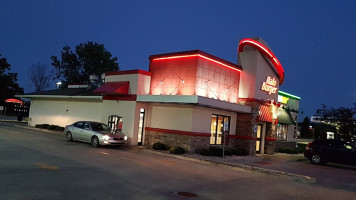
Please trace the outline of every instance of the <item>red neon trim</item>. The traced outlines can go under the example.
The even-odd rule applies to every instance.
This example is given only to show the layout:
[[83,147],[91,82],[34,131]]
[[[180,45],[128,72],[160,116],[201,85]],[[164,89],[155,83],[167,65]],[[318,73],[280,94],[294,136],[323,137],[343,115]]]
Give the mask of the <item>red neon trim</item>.
[[242,39],[239,44],[238,51],[238,53],[243,52],[245,46],[248,45],[253,47],[257,49],[264,55],[272,62],[274,66],[277,71],[280,78],[279,85],[282,85],[284,81],[285,76],[284,75],[284,70],[281,64],[277,58],[266,46],[261,43],[257,41],[252,39],[246,38],[247,39]]
[[185,131],[176,130],[166,129],[154,128],[150,127],[146,127],[145,130],[148,131],[160,132],[162,133],[173,134],[186,135],[193,136],[210,137],[211,135],[212,134],[204,133],[193,132]]
[[232,66],[228,65],[216,60],[205,56],[201,54],[191,54],[189,55],[173,56],[167,57],[155,58],[151,60],[155,61],[160,60],[175,59],[179,58],[194,57],[200,57],[205,59],[216,63],[231,69],[239,72],[243,71]]

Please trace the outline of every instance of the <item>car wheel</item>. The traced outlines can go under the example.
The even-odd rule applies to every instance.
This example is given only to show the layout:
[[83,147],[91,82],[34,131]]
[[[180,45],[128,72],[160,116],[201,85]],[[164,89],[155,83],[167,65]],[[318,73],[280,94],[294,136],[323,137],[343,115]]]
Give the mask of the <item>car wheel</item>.
[[93,136],[91,140],[91,145],[94,147],[98,147],[99,145],[99,140],[97,136]]
[[73,141],[73,138],[71,132],[68,131],[66,134],[66,140],[69,142]]
[[322,164],[323,164],[323,161],[320,155],[316,154],[314,154],[313,156],[312,154],[311,160],[312,164],[317,164],[315,165]]

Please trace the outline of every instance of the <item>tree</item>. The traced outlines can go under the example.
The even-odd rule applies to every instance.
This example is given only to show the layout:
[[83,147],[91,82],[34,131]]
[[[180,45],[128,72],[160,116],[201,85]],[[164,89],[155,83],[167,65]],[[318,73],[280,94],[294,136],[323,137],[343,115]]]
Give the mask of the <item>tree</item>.
[[18,78],[17,79],[18,74],[16,73],[10,73],[11,65],[8,63],[6,58],[1,58],[1,53],[0,56],[0,105],[4,105],[4,100],[11,98],[16,94],[22,94],[24,89],[20,87],[17,82]]
[[49,88],[52,80],[53,80],[54,76],[54,71],[53,69],[49,69],[49,66],[41,63],[37,63],[36,66],[34,63],[29,69],[29,75],[30,79],[34,85],[35,87],[35,92],[40,92],[45,90]]
[[305,117],[302,123],[301,124],[301,128],[300,137],[305,138],[312,138],[312,132],[310,130],[310,121],[308,117]]
[[89,75],[95,75],[99,76],[103,73],[110,71],[116,71],[120,69],[117,62],[117,57],[112,57],[112,54],[105,49],[103,44],[101,44],[90,42],[85,43],[81,43],[75,47],[75,54],[68,45],[64,47],[61,52],[61,59],[58,59],[57,56],[51,56],[52,64],[56,70],[56,78],[61,80],[64,84],[73,83],[89,83]]
[[336,126],[338,130],[339,137],[342,139],[349,140],[354,136],[356,135],[355,131],[356,127],[356,121],[355,117],[356,113],[356,103],[354,103],[354,108],[350,108],[342,107],[336,109],[334,108],[328,108],[323,104],[322,103],[322,108],[317,110],[316,115],[320,117],[320,120],[324,123],[325,123]]

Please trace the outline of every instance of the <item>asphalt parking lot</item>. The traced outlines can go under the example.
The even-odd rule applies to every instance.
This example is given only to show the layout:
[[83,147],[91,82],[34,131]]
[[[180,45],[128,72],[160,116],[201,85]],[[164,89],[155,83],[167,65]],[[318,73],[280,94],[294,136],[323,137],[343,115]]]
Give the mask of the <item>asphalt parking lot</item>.
[[[238,157],[236,156],[223,158],[213,157],[202,157],[198,155],[190,154],[182,156],[173,156],[182,159],[191,159],[198,162],[202,161],[211,161],[211,163],[204,163],[206,164],[214,165],[214,163],[219,163],[222,168],[225,164],[229,166],[239,165],[248,166],[254,168],[259,168],[266,169],[266,174],[269,174],[268,169],[269,170],[290,173],[310,177],[316,180],[312,185],[315,185],[328,188],[344,190],[354,192],[356,188],[356,167],[329,163],[325,165],[312,165],[302,154],[292,155],[286,154],[264,155],[260,155],[253,157],[248,156],[244,157]],[[56,138],[60,139],[64,135],[60,132],[52,132],[49,134]],[[140,151],[143,149],[137,148],[131,148],[131,151]],[[159,153],[169,157],[173,155],[165,153]],[[23,126],[15,125],[24,128],[28,128],[27,126]],[[271,173],[270,175],[275,176],[275,174]],[[152,150],[146,150],[152,152]]]

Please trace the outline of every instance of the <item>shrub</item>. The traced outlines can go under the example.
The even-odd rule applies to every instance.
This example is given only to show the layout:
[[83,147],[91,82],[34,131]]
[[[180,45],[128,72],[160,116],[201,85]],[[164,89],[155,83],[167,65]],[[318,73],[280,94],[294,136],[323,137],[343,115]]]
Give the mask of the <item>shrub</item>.
[[58,126],[54,125],[50,125],[48,128],[48,130],[56,130]]
[[64,128],[56,125],[42,124],[36,124],[35,127],[36,128],[46,129],[50,130],[59,131],[64,131]]
[[297,147],[299,152],[302,153],[303,153],[307,145],[308,144],[297,143]]
[[298,149],[296,148],[280,148],[279,151],[281,153],[293,154],[297,154],[300,153]]
[[233,155],[240,156],[247,156],[248,154],[247,150],[239,148],[235,149],[229,149],[231,150]]
[[165,144],[158,142],[157,142],[153,144],[152,148],[155,150],[168,150],[168,148]]
[[35,127],[36,128],[48,129],[50,125],[48,124],[36,124]]
[[211,151],[213,156],[215,156],[222,157],[223,149],[222,148],[214,147],[210,147],[209,150]]
[[56,131],[61,131],[62,132],[66,129],[63,127],[57,126],[56,129]]
[[171,147],[169,150],[170,153],[175,154],[185,154],[185,152],[186,152],[184,148],[177,146],[179,147]]
[[199,153],[200,155],[205,156],[213,156],[212,151],[211,153],[210,149],[201,149]]

